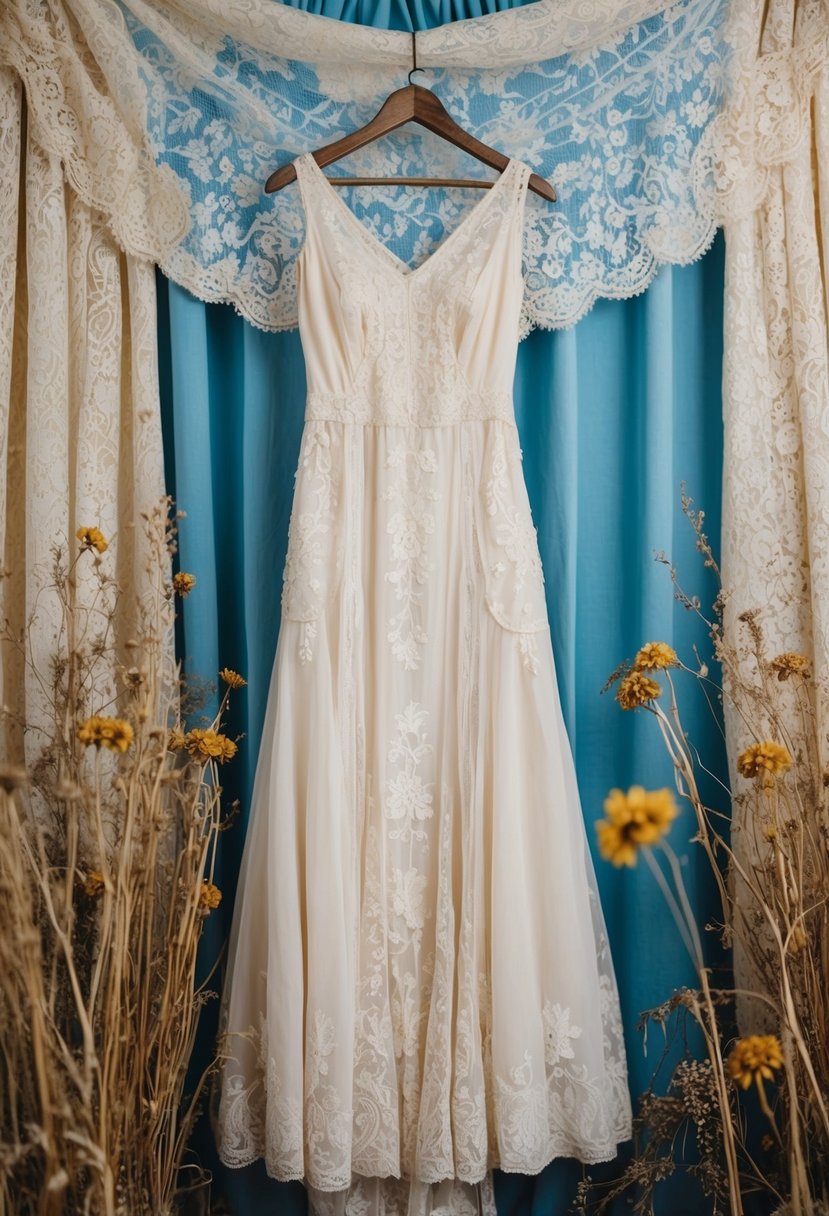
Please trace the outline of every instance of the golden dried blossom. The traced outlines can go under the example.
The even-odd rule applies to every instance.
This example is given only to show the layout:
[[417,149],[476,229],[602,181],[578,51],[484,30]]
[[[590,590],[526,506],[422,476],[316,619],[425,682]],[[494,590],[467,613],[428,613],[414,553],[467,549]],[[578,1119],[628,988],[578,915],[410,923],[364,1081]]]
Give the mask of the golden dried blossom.
[[232,758],[237,753],[237,744],[226,736],[211,729],[202,729],[196,728],[189,731],[184,739],[184,745],[189,755],[197,758],[208,759],[216,759],[221,763]]
[[774,741],[767,740],[751,746],[741,753],[737,762],[738,771],[745,777],[750,779],[761,775],[765,782],[777,775],[784,773],[792,765],[792,757],[786,747]]
[[727,1064],[730,1075],[742,1088],[747,1089],[754,1083],[761,1084],[763,1079],[773,1080],[774,1071],[782,1067],[783,1062],[782,1049],[778,1038],[774,1035],[751,1035],[744,1038],[738,1039],[727,1059]]
[[786,652],[771,659],[771,668],[777,672],[778,680],[785,681],[792,675],[799,675],[804,678],[808,678],[810,674],[810,665],[808,657],[798,652]]
[[220,677],[229,688],[234,689],[238,689],[247,685],[247,681],[239,674],[228,668],[223,668],[220,673]]
[[649,642],[642,646],[637,653],[634,662],[634,669],[639,670],[659,670],[678,665],[678,658],[674,649],[669,645],[663,642]]
[[209,911],[218,907],[222,898],[222,894],[218,887],[207,881],[202,882],[199,897],[199,906],[205,910]]
[[173,578],[173,589],[184,599],[193,589],[196,584],[196,577],[190,573],[184,572],[177,572]]
[[638,671],[634,670],[629,673],[621,682],[616,695],[617,701],[624,710],[634,709],[646,704],[660,695],[662,690],[658,683]]
[[87,874],[83,884],[86,895],[91,898],[96,897],[103,893],[105,886],[105,882],[103,874],[100,871],[94,870]]
[[89,549],[94,549],[102,554],[108,547],[108,542],[102,532],[97,527],[82,527],[77,530],[76,537],[81,543],[82,548]]
[[133,728],[129,723],[123,720],[104,716],[95,715],[86,719],[77,729],[77,736],[81,743],[98,747],[103,746],[113,751],[126,752],[133,739]]
[[650,792],[640,785],[634,785],[626,792],[614,788],[604,802],[606,818],[596,822],[600,854],[615,866],[632,866],[636,863],[638,847],[655,843],[666,833],[679,812],[672,793],[668,787]]

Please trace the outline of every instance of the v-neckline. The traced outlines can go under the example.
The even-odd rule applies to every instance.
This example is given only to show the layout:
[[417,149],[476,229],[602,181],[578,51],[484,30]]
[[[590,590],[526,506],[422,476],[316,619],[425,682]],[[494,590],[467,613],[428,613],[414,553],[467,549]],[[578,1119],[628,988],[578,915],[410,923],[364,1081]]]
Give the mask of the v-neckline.
[[405,280],[412,280],[435,262],[474,218],[479,217],[483,209],[489,204],[505,180],[512,176],[520,162],[514,157],[509,158],[507,164],[483,197],[463,217],[459,223],[419,265],[412,267],[389,248],[363,223],[338,195],[337,191],[316,161],[312,153],[305,153],[303,158],[328,194],[336,207],[358,231],[369,248],[387,260],[388,267]]

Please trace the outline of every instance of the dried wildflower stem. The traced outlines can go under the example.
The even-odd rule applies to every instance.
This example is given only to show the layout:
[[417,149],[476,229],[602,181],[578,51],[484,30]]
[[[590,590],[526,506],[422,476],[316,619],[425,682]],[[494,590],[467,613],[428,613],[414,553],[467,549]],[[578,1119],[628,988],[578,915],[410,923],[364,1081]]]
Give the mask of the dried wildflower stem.
[[[702,944],[676,854],[664,839],[657,845],[668,860],[674,885],[673,892],[648,847],[643,850],[645,858],[665,897],[679,931],[688,948],[699,979],[702,996],[702,1005],[696,1000],[691,1001],[689,1006],[702,1032],[714,1076],[721,1109],[730,1110],[729,1090],[722,1055],[719,1048],[720,1038],[717,1013],[709,982],[709,970],[705,963]],[[732,1216],[742,1216],[744,1209],[742,1203],[739,1162],[733,1124],[730,1118],[723,1123],[723,1143]]]
[[[196,956],[206,909],[201,898],[204,874],[212,871],[222,817],[217,767],[201,755],[179,755],[167,749],[169,728],[177,723],[178,671],[171,663],[172,600],[169,567],[172,533],[166,525],[167,504],[145,519],[150,551],[146,592],[131,610],[129,642],[116,623],[122,604],[106,564],[86,548],[70,563],[55,549],[51,583],[37,594],[57,597],[61,624],[48,680],[38,671],[30,638],[23,649],[35,680],[52,699],[54,723],[23,792],[0,789],[0,917],[8,931],[0,939],[0,1117],[11,1138],[0,1155],[0,1210],[51,1216],[71,1210],[89,1216],[171,1216],[179,1194],[207,1181],[195,1163],[182,1173],[187,1142],[213,1061],[188,1095],[183,1090],[201,1009],[210,993],[196,982]],[[221,711],[209,726],[220,740]],[[0,641],[17,644],[0,626]],[[102,716],[116,706],[121,718]],[[134,666],[125,669],[124,646]],[[223,755],[236,748],[225,740]]]

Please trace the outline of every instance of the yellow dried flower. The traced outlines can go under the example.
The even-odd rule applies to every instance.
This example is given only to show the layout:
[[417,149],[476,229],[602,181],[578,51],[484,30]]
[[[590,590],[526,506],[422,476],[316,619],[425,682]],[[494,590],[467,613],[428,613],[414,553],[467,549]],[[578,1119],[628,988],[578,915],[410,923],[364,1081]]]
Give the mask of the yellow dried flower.
[[238,689],[247,685],[247,681],[240,675],[234,671],[228,668],[223,668],[220,673],[221,678],[228,687],[232,689]]
[[199,906],[205,910],[209,911],[218,907],[222,898],[222,892],[213,884],[204,880],[202,884],[199,896]]
[[634,661],[634,668],[638,670],[650,669],[657,670],[678,665],[678,658],[674,649],[669,645],[663,642],[649,642],[642,646],[638,651]]
[[103,746],[113,751],[126,752],[133,739],[133,728],[129,723],[123,720],[109,717],[94,715],[86,719],[77,729],[77,736],[81,743],[88,745],[93,744],[97,747]]
[[779,1040],[775,1035],[752,1035],[737,1040],[727,1060],[727,1065],[731,1076],[742,1088],[747,1089],[754,1083],[761,1084],[763,1079],[773,1080],[774,1070],[781,1068],[783,1063],[782,1050]]
[[196,577],[190,573],[184,572],[177,572],[173,578],[173,586],[175,591],[184,599],[192,590],[196,584]]
[[84,891],[88,897],[93,898],[103,893],[105,886],[105,882],[103,874],[99,871],[95,870],[88,873],[84,882]]
[[604,802],[606,818],[596,822],[600,854],[615,866],[632,866],[636,864],[638,848],[642,845],[655,843],[666,833],[679,812],[672,792],[667,788],[649,791],[640,785],[633,785],[626,793],[618,788],[612,790]]
[[659,696],[662,690],[660,685],[655,681],[635,670],[629,673],[621,682],[615,698],[624,710],[634,709],[643,705]]
[[186,737],[184,733],[175,727],[169,734],[167,744],[168,750],[175,751],[181,750],[186,744]]
[[798,652],[785,652],[771,660],[771,668],[777,671],[779,681],[785,681],[792,675],[799,675],[804,678],[808,678],[810,674],[810,666],[808,657]]
[[224,735],[211,729],[200,729],[196,728],[189,731],[184,740],[184,745],[189,755],[197,758],[216,759],[221,763],[233,757],[237,751],[236,743]]
[[792,758],[786,747],[774,741],[768,740],[748,747],[738,758],[737,765],[739,773],[750,779],[761,775],[765,783],[775,776],[783,773],[792,765]]
[[108,547],[108,542],[101,531],[95,527],[82,527],[77,530],[76,537],[81,543],[82,548],[89,549],[94,549],[101,553],[105,551]]

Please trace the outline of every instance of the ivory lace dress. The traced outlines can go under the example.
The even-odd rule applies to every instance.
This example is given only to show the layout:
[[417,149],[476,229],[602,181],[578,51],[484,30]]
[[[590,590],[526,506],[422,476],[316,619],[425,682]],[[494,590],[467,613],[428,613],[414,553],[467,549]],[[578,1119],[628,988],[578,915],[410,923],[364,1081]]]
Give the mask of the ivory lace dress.
[[516,159],[428,259],[413,270],[383,245],[342,201],[309,154],[295,161],[307,224],[299,266],[299,322],[307,369],[308,393],[283,580],[281,621],[232,928],[222,1018],[231,1055],[222,1068],[215,1126],[221,1159],[232,1167],[263,1157],[270,1176],[305,1180],[313,1212],[385,1215],[494,1212],[491,1167],[532,1174],[561,1154],[589,1163],[612,1158],[632,1128],[618,996],[558,693],[541,564],[522,468],[512,393],[522,297],[522,222],[530,169]]

